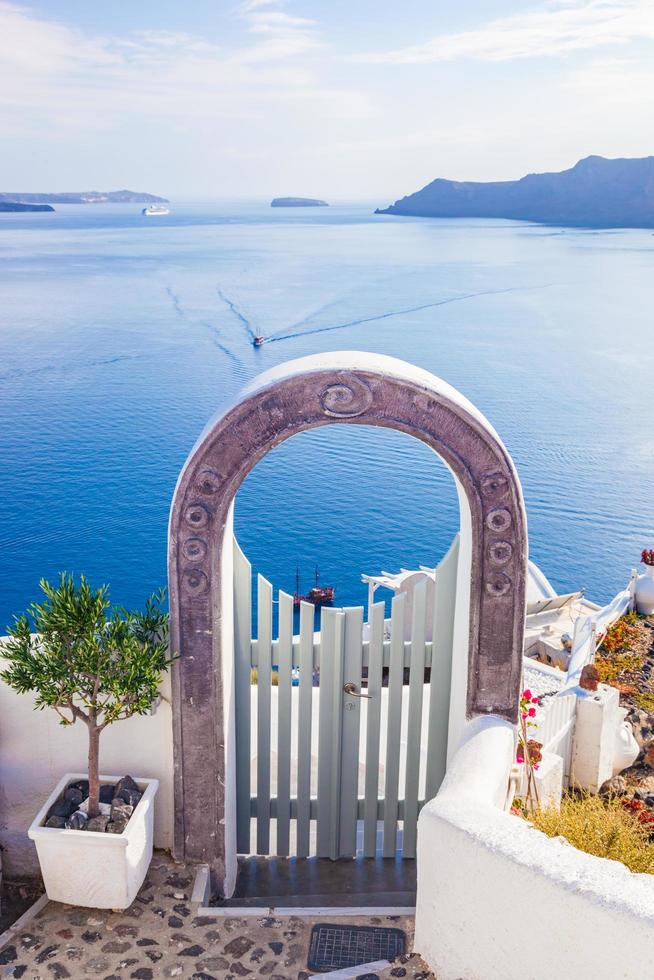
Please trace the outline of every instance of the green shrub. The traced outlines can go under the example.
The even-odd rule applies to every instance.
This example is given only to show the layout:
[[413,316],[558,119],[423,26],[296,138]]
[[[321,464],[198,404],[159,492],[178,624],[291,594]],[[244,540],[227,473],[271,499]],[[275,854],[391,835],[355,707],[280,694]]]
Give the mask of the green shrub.
[[98,812],[99,782],[99,738],[104,728],[117,721],[148,712],[157,696],[161,678],[171,661],[168,651],[168,616],[161,606],[165,595],[162,591],[147,599],[144,612],[110,611],[107,584],[93,590],[83,575],[77,586],[72,575],[62,572],[57,587],[42,579],[39,586],[46,597],[44,603],[35,603],[7,629],[9,638],[0,652],[9,665],[0,674],[0,678],[18,692],[35,694],[36,708],[52,707],[64,726],[79,720],[87,726],[89,741],[88,763],[89,793],[88,815],[93,818]]

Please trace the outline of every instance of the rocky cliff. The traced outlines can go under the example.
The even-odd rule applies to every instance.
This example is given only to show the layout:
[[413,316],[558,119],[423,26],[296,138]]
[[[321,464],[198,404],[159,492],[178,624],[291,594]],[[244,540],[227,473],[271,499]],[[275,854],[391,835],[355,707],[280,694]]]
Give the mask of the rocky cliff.
[[419,191],[401,199],[386,209],[379,209],[375,213],[437,217],[474,217],[516,219],[561,225],[595,227],[654,227],[654,156],[632,159],[608,159],[598,156],[588,156],[569,170],[553,173],[530,174],[516,181],[484,183],[436,179]]

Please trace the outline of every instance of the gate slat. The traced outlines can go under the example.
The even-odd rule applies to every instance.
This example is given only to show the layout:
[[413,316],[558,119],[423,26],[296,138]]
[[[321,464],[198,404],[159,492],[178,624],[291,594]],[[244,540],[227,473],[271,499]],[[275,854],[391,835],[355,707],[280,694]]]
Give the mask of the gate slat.
[[426,800],[432,799],[438,791],[446,771],[447,757],[454,619],[459,547],[459,536],[457,533],[449,550],[437,568],[433,609],[434,614],[431,670],[430,675],[427,766],[426,781]]
[[405,777],[403,835],[402,851],[404,858],[416,858],[416,848],[419,786],[423,695],[424,691],[426,616],[426,579],[416,585],[413,594],[413,609],[411,639],[411,660],[409,686],[406,769]]
[[404,637],[405,597],[403,593],[393,597],[392,603],[390,657],[388,695],[387,741],[384,796],[383,857],[395,857],[397,835],[399,767],[402,705],[402,690],[404,663]]
[[343,669],[345,630],[345,617],[342,610],[338,610],[336,628],[336,645],[334,653],[334,662],[331,707],[333,720],[332,733],[330,809],[330,857],[333,861],[339,857],[339,832],[340,810],[341,778],[342,730],[343,700]]
[[250,852],[251,745],[250,715],[251,705],[251,630],[252,574],[250,564],[234,537],[234,644],[235,666],[235,727],[237,818],[237,852],[246,854]]
[[323,609],[321,618],[319,712],[319,750],[318,783],[317,856],[336,858],[338,848],[338,816],[340,808],[337,776],[340,770],[340,741],[342,690],[343,617],[341,611],[334,609]]
[[[355,857],[357,848],[357,814],[359,771],[361,697],[342,695],[341,701],[343,705],[340,756],[340,803],[338,845],[338,857]],[[353,682],[359,695],[361,686],[362,659],[363,606],[344,609],[344,649],[342,683]]]
[[371,612],[367,693],[371,699],[367,701],[367,715],[365,769],[364,834],[364,856],[374,858],[376,854],[377,846],[379,775],[380,723],[381,715],[383,646],[385,604],[381,602],[373,604]]
[[313,655],[314,607],[311,603],[302,602],[300,606],[299,677],[299,697],[297,739],[297,839],[296,849],[298,857],[308,857],[310,852],[310,827],[312,738]]
[[293,631],[293,597],[280,590],[278,610],[279,621],[277,709],[277,811],[276,826],[277,834],[276,851],[279,856],[288,856],[290,839],[290,786],[292,711],[292,653]]
[[271,714],[271,658],[272,636],[272,585],[259,573],[258,584],[257,631],[258,635],[257,724],[257,854],[268,854],[270,845],[270,742]]

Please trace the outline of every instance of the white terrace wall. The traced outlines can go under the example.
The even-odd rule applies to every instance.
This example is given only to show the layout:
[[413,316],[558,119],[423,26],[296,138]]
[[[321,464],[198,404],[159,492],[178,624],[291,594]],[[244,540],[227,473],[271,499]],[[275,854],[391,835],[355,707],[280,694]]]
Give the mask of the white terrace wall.
[[650,974],[654,944],[654,876],[633,874],[620,864],[583,853],[559,839],[550,839],[520,818],[503,811],[507,782],[515,751],[514,728],[499,718],[479,718],[468,724],[463,745],[452,760],[440,792],[421,812],[418,828],[418,881],[415,946],[440,980],[566,980],[570,978],[601,980],[636,980]]
[[[60,725],[57,715],[51,709],[35,710],[31,695],[18,695],[0,681],[0,845],[3,849],[3,874],[8,879],[22,879],[40,873],[34,844],[27,838],[27,828],[62,775],[69,771],[87,771],[87,729],[81,722],[69,727]],[[161,782],[155,802],[155,847],[168,849],[172,847],[173,825],[173,781],[172,716],[170,702],[170,680],[166,678],[161,687],[162,698],[153,715],[133,718],[110,726],[101,736],[101,772],[110,775],[130,774],[136,777],[155,777]],[[5,665],[0,657],[0,669]]]

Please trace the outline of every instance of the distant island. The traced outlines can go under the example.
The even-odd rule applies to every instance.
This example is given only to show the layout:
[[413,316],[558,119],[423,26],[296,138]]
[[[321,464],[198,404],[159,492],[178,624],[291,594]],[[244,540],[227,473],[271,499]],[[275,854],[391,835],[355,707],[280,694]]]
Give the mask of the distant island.
[[54,212],[55,209],[50,204],[31,204],[20,202],[13,200],[0,200],[0,212]]
[[297,197],[280,197],[272,200],[271,207],[318,207],[329,206],[327,201],[316,199]]
[[0,202],[35,204],[45,203],[50,204],[120,203],[169,203],[165,198],[143,192],[135,192],[127,190],[103,192],[94,191],[84,192],[44,193],[26,193],[22,192],[10,193],[0,193]]
[[607,159],[600,156],[589,156],[568,170],[554,173],[531,174],[515,181],[480,183],[436,179],[419,191],[401,199],[386,209],[376,209],[378,214],[436,217],[454,217],[501,218],[580,227],[654,227],[654,156],[630,159]]

